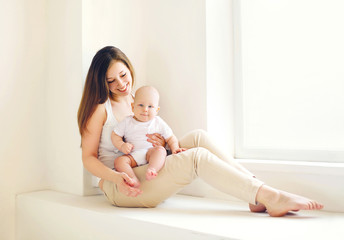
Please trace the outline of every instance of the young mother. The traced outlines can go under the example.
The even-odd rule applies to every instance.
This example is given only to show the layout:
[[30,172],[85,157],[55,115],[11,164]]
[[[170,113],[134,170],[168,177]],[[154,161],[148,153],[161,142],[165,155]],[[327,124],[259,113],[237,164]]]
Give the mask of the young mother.
[[[127,116],[132,114],[131,105],[133,101],[132,88],[135,77],[133,67],[124,53],[116,47],[108,46],[98,51],[93,59],[87,76],[78,114],[78,121],[82,142],[82,158],[84,166],[91,174],[101,178],[99,185],[109,201],[113,204],[120,207],[154,207],[192,182],[195,178],[199,177],[209,184],[223,192],[232,195],[249,203],[252,212],[263,212],[267,210],[271,216],[283,216],[289,211],[321,209],[323,206],[315,201],[272,188],[255,178],[253,174],[240,165],[230,156],[220,151],[214,142],[210,140],[205,131],[199,130],[192,131],[180,139],[180,146],[190,149],[184,152],[167,156],[165,165],[159,173],[158,177],[150,181],[145,180],[146,165],[134,168],[134,172],[141,182],[140,188],[131,187],[132,180],[125,174],[114,170],[114,159],[123,154],[113,147],[111,140],[111,134],[116,124]],[[165,140],[157,134],[147,135],[147,141],[152,142],[154,146],[165,146]]]

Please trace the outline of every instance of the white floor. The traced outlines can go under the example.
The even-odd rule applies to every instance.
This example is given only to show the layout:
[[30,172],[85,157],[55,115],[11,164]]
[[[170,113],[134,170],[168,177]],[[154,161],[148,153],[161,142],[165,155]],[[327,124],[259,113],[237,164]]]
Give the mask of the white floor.
[[246,204],[239,202],[233,202],[177,195],[169,199],[155,209],[127,208],[118,208],[110,205],[102,195],[83,197],[50,191],[43,191],[18,195],[17,200],[17,240],[62,239],[118,239],[122,240],[129,239],[256,239],[332,239],[344,239],[344,213],[339,214],[322,211],[302,211],[279,218],[273,218],[264,213],[250,213]]

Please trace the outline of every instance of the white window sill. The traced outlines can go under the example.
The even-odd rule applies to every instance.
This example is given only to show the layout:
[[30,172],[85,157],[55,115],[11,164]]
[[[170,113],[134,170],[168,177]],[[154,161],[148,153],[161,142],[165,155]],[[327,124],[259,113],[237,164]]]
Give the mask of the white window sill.
[[326,175],[339,175],[344,176],[344,163],[317,162],[298,161],[272,160],[250,159],[237,159],[237,161],[246,167],[251,169],[251,171],[272,171],[290,173],[298,173]]
[[51,239],[60,240],[71,239],[75,240],[88,239],[106,240],[113,239],[164,239],[169,240],[180,239],[201,240],[221,239],[344,239],[344,214],[338,214],[321,211],[303,211],[280,218],[270,218],[267,213],[250,213],[246,204],[234,202],[177,195],[170,198],[156,208],[151,209],[133,208],[118,208],[110,205],[102,195],[97,195],[85,197],[51,191],[42,191],[17,195],[16,216],[17,221],[16,230],[16,240],[33,239]]

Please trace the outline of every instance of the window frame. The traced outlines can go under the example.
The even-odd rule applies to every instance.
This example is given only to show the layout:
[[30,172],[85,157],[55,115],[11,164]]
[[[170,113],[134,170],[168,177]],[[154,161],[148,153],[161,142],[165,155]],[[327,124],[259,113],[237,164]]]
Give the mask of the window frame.
[[235,128],[234,132],[235,138],[235,147],[234,145],[235,152],[234,157],[238,159],[254,159],[290,161],[324,162],[339,163],[344,163],[344,151],[322,150],[298,149],[275,149],[249,147],[245,145],[244,132],[244,123],[245,119],[244,112],[244,95],[242,71],[243,71],[242,64],[242,49],[241,42],[242,38],[241,29],[241,0],[233,0],[233,25],[234,47],[234,91],[234,120]]

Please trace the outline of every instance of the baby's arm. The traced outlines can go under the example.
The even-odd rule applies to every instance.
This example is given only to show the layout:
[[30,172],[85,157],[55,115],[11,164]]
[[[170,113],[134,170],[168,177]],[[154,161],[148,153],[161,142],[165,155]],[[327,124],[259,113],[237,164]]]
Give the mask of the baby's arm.
[[114,132],[112,132],[111,139],[113,144],[117,149],[125,154],[129,154],[132,150],[133,149],[133,145],[129,143],[125,143],[121,137]]
[[167,139],[167,143],[169,146],[173,154],[179,153],[180,152],[188,150],[185,148],[180,148],[179,145],[178,138],[177,140],[176,136],[172,135],[171,137]]

